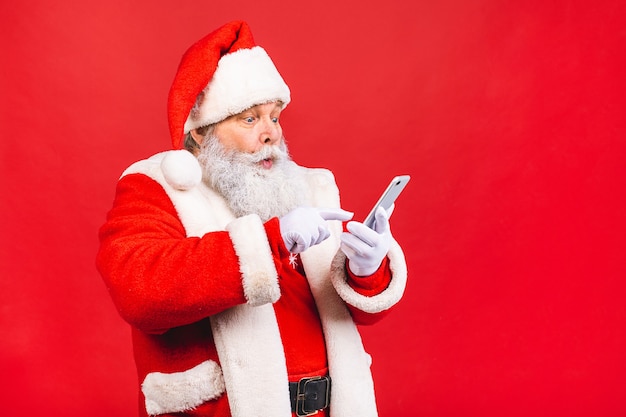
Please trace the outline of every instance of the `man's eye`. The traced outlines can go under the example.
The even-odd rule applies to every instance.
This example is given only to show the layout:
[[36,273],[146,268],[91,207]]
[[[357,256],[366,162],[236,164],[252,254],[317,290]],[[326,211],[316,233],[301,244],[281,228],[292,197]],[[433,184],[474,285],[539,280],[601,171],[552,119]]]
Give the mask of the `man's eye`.
[[248,123],[250,123],[254,122],[254,118],[252,116],[248,116],[250,117],[246,117],[244,120]]
[[278,119],[279,121],[278,117],[273,117],[272,120],[273,123],[278,123]]

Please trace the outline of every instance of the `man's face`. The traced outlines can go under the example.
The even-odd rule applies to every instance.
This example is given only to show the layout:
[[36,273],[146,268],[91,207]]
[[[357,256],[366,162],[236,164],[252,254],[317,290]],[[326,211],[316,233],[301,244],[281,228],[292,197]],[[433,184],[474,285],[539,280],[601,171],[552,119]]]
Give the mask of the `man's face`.
[[197,157],[203,169],[205,183],[221,194],[233,212],[237,217],[253,213],[258,214],[264,222],[272,217],[279,217],[304,203],[307,187],[299,167],[290,159],[278,120],[281,108],[280,104],[271,103],[254,107],[221,122],[199,140],[194,136],[201,145]]
[[[257,105],[243,112],[228,118],[216,124],[213,133],[219,140],[223,147],[227,150],[232,150],[247,153],[253,153],[258,151],[265,145],[275,145],[279,144],[282,138],[282,129],[279,122],[280,114],[282,110],[282,103],[276,102]],[[272,159],[266,159],[259,163],[262,168],[269,169],[272,167]]]

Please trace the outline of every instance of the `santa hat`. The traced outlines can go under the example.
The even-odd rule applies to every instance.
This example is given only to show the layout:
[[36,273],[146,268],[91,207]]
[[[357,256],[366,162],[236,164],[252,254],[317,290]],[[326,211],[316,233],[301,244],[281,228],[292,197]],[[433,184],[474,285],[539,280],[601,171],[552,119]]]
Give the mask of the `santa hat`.
[[265,50],[255,44],[249,26],[244,21],[234,21],[223,26],[205,37],[190,47],[183,56],[171,87],[168,100],[168,115],[172,144],[175,149],[181,148],[184,135],[193,129],[219,122],[232,115],[237,114],[253,106],[279,100],[286,106],[290,100],[290,91]]

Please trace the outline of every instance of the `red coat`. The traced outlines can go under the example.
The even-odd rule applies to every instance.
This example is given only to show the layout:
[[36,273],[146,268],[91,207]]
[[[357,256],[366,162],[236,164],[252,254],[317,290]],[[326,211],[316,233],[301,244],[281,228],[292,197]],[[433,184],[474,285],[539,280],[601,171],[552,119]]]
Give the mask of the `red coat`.
[[[187,411],[188,415],[247,416],[290,416],[287,383],[308,376],[330,373],[333,383],[330,408],[332,416],[376,416],[376,409],[368,356],[364,350],[354,322],[366,325],[377,320],[401,298],[406,279],[406,265],[400,248],[395,243],[379,272],[368,278],[355,278],[346,272],[344,255],[338,249],[341,223],[331,221],[332,237],[294,259],[283,245],[277,218],[264,223],[255,215],[235,219],[221,197],[199,180],[193,156],[186,151],[169,151],[132,165],[119,181],[114,205],[101,232],[101,248],[97,258],[98,266],[122,317],[132,325],[135,357],[143,396],[141,415],[164,415]],[[301,168],[309,186],[310,205],[339,207],[338,191],[329,171]]]

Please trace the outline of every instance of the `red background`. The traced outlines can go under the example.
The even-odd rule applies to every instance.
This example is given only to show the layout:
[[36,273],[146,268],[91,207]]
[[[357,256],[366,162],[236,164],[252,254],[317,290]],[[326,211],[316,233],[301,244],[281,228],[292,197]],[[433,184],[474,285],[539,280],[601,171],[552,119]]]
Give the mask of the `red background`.
[[119,318],[94,267],[98,229],[110,207],[117,177],[128,164],[169,147],[165,110],[167,92],[182,53],[193,42],[230,19],[249,20],[257,42],[267,49],[293,91],[293,101],[281,119],[295,159],[304,165],[331,167],[341,188],[344,207],[363,217],[391,176],[408,173],[413,179],[397,205],[391,226],[407,254],[410,276],[406,296],[395,314],[374,328],[363,329],[366,346],[372,354],[381,416],[626,416],[625,204],[626,200],[625,136],[626,4],[622,1],[425,1],[343,2],[328,0],[310,2],[104,1],[57,2],[44,0],[0,3],[0,140],[1,170],[0,335],[1,415],[133,416],[136,409],[135,377],[128,326]]

